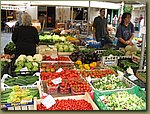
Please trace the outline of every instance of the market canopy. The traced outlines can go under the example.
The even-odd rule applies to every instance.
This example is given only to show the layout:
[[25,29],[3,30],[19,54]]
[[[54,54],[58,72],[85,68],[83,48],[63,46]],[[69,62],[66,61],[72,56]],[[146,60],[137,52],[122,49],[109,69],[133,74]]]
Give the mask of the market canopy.
[[[10,2],[6,1],[1,1],[1,4],[4,5],[10,5],[8,4],[15,5],[28,5],[26,4],[31,5],[37,6],[40,5],[44,5],[59,6],[69,6],[84,7],[89,7],[89,1],[61,1],[62,2],[58,1],[18,1],[20,2],[16,1],[8,1]],[[122,6],[121,5],[120,3],[115,4],[117,3],[104,2],[96,1],[90,1],[91,2],[90,5],[91,3],[90,7],[101,8],[114,9],[118,9]]]

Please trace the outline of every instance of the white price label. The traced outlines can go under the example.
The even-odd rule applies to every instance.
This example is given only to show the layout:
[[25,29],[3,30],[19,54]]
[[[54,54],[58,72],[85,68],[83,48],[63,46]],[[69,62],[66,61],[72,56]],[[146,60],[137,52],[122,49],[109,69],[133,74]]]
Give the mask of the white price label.
[[87,79],[86,80],[90,83],[91,81],[91,77],[89,76],[85,78]]
[[60,68],[55,72],[62,72],[63,70],[64,69]]
[[40,76],[40,72],[36,72],[33,76]]
[[58,78],[52,80],[52,81],[54,84],[58,84],[62,82],[62,78],[60,77]]
[[47,109],[54,105],[56,102],[52,96],[50,95],[49,95],[43,99],[42,100],[41,102]]
[[133,81],[139,79],[134,75],[130,75],[128,78]]

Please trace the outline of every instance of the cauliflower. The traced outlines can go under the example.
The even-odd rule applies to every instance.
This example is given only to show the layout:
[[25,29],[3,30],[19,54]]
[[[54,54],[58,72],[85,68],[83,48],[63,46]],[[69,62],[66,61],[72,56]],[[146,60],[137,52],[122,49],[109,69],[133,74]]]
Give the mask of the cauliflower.
[[26,59],[26,55],[21,55],[16,59],[15,64],[19,63],[17,62],[19,61],[25,61]]
[[36,62],[32,62],[33,66],[37,66],[38,68],[38,63]]
[[33,56],[33,60],[38,61],[36,62],[41,62],[43,58],[41,54],[36,54]]
[[31,56],[27,56],[26,60],[27,59],[29,61],[33,61],[33,57]]

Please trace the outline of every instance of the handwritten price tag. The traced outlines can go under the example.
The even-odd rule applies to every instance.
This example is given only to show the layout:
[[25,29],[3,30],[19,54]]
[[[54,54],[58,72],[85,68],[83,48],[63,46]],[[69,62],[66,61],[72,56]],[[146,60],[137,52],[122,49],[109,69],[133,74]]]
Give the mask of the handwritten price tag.
[[49,95],[43,99],[42,100],[41,102],[47,109],[54,105],[56,102],[52,96],[50,95]]
[[60,68],[55,72],[62,72],[63,70],[64,69]]
[[62,82],[62,78],[60,77],[58,78],[52,80],[52,81],[54,84],[58,84]]

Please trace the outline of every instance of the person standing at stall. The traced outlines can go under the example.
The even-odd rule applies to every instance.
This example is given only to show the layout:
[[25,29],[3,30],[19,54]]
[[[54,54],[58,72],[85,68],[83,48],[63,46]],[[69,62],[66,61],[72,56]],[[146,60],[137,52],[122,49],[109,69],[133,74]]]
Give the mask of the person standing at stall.
[[95,17],[94,20],[93,25],[94,31],[93,35],[94,33],[94,39],[95,37],[97,42],[101,42],[102,46],[104,46],[104,44],[111,43],[113,42],[108,38],[108,36],[107,23],[107,19],[105,17],[105,9],[104,8],[100,9],[100,16]]
[[134,36],[134,26],[131,22],[131,14],[129,13],[123,13],[122,18],[122,20],[120,24],[117,29],[116,36],[118,38],[117,47],[119,48],[121,48],[119,47],[124,48],[128,45],[133,45],[132,40]]
[[39,42],[39,37],[38,32],[36,28],[32,26],[31,20],[32,20],[31,16],[27,13],[24,13],[22,17],[22,25],[14,29],[14,31],[12,35],[12,40],[16,46],[16,50],[15,57],[16,59],[19,55],[23,54],[28,55],[34,56],[32,55],[36,54],[36,46]]

